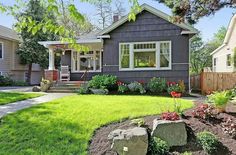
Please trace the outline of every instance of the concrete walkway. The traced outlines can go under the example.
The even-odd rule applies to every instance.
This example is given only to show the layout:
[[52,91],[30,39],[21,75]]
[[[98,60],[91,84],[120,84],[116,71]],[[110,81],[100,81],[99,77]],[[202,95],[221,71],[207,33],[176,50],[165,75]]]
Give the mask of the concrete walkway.
[[32,88],[34,87],[31,86],[11,86],[7,87],[0,87],[0,93],[1,91],[4,92],[9,92],[13,91],[22,92],[32,92]]
[[8,103],[10,104],[0,106],[0,118],[10,113],[16,112],[16,111],[31,107],[32,106],[43,103],[51,101],[55,99],[56,99],[71,95],[72,94],[66,93],[49,93],[51,94],[47,94],[43,96],[35,98],[22,101],[15,102],[13,103]]

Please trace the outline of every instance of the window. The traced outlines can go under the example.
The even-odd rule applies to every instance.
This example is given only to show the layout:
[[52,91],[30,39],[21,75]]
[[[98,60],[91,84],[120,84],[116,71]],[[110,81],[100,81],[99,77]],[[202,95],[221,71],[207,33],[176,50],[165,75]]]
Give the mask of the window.
[[72,72],[82,72],[87,70],[90,71],[94,72],[102,70],[101,69],[101,53],[102,52],[98,51],[80,52],[74,51],[72,53]]
[[0,42],[0,59],[3,59],[3,43]]
[[216,71],[217,59],[218,58],[214,58],[213,61],[213,71],[215,72]]
[[163,41],[159,42],[152,42],[126,43],[120,43],[120,70],[141,70],[166,69],[171,69],[171,42],[169,41]]
[[134,50],[133,48],[134,58],[134,68],[156,68],[156,44],[154,43],[145,44],[141,43],[142,44],[134,44]]
[[226,63],[227,67],[231,67],[231,63],[232,65],[231,60],[232,62],[231,54],[227,54],[227,62]]
[[130,45],[128,44],[121,44],[120,48],[121,54],[121,68],[130,68]]

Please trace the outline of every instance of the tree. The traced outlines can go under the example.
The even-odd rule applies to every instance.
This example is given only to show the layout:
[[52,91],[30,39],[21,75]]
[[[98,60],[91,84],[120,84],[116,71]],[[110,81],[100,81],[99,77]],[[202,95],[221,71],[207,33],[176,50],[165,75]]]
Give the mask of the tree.
[[57,21],[59,25],[62,25],[68,30],[74,31],[75,35],[78,36],[88,33],[94,30],[95,27],[92,25],[89,19],[86,15],[82,15],[84,16],[84,20],[83,21],[79,20],[72,20],[74,19],[70,17],[70,13],[68,11],[68,5],[62,0],[61,1],[61,7],[59,7],[61,12],[62,12],[62,16],[59,17]]
[[95,5],[97,9],[97,13],[96,16],[98,17],[99,27],[101,29],[103,29],[108,26],[112,23],[112,12],[111,3],[110,3],[107,1],[102,0],[98,0],[98,1]]
[[[31,80],[32,64],[35,63],[40,64],[41,68],[46,68],[48,65],[48,53],[46,49],[41,45],[38,44],[38,41],[55,40],[56,36],[53,34],[46,33],[40,32],[39,31],[34,34],[28,31],[30,25],[20,30],[20,35],[22,39],[22,41],[19,46],[17,53],[18,54],[20,58],[20,62],[25,65],[28,65],[28,71],[27,82],[29,85]],[[16,27],[20,24],[21,24],[21,17],[26,17],[30,20],[34,20],[35,22],[39,22],[43,19],[43,15],[46,13],[45,8],[41,5],[39,0],[30,0],[25,10],[17,16],[17,20]],[[53,18],[52,15],[48,15],[48,18]]]
[[211,15],[223,8],[226,7],[236,8],[236,0],[155,0],[166,5],[171,9],[174,16],[173,20],[176,22],[183,22],[186,18],[191,24],[195,23],[202,17]]
[[123,5],[123,2],[119,0],[116,0],[115,3],[115,9],[116,10],[112,11],[120,17],[124,16],[126,12],[126,10]]
[[197,74],[201,72],[204,68],[205,67],[211,67],[212,65],[212,58],[210,54],[222,44],[226,34],[226,30],[227,31],[225,27],[221,27],[218,31],[219,32],[215,33],[213,38],[207,42],[205,43],[203,43],[201,36],[197,35],[192,38],[191,41],[190,51],[191,59],[190,57],[191,69],[191,73],[193,74]]
[[191,40],[190,51],[190,61],[191,65],[190,70],[192,74],[196,74],[201,72],[202,68],[204,67],[206,63],[209,59],[209,58],[204,55],[203,50],[203,46],[204,44],[200,35],[198,35],[194,36]]

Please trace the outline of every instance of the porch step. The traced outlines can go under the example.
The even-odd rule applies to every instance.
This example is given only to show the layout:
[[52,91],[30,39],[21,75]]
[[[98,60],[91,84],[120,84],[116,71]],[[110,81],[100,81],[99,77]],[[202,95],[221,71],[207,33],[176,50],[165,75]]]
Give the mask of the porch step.
[[85,81],[65,81],[61,82],[58,82],[54,83],[52,87],[50,87],[50,89],[46,92],[51,93],[73,93],[77,90],[78,90],[80,86],[87,83],[87,81],[83,82]]

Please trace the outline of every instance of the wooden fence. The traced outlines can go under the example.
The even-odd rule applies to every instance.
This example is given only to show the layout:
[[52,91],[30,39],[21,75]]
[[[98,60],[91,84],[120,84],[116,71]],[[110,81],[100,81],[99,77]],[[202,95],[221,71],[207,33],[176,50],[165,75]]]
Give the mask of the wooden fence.
[[202,94],[207,94],[210,92],[214,91],[218,91],[230,89],[235,87],[236,85],[236,73],[229,73],[211,72],[203,72],[199,75],[191,76],[191,88],[194,90],[201,90]]

